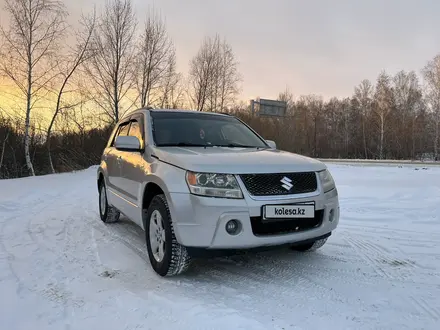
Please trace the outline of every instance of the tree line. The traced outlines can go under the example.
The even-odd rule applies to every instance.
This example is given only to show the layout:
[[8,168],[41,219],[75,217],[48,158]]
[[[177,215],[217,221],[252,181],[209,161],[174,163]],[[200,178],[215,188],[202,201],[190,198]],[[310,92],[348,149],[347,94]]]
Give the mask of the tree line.
[[[15,177],[80,169],[97,163],[112,126],[125,112],[135,108],[150,106],[161,108],[195,109],[201,111],[231,112],[246,121],[266,138],[275,140],[280,148],[314,157],[337,158],[418,159],[426,157],[438,160],[440,109],[440,56],[433,57],[419,73],[402,71],[392,75],[384,71],[380,72],[376,81],[363,80],[353,89],[353,96],[325,101],[318,95],[306,95],[295,98],[289,90],[280,93],[277,99],[287,101],[287,113],[285,118],[267,118],[251,114],[249,104],[239,100],[243,80],[231,45],[219,35],[206,36],[190,61],[187,74],[177,71],[175,46],[167,31],[165,18],[152,9],[148,10],[143,21],[138,21],[135,8],[131,0],[108,0],[102,8],[82,16],[75,29],[68,24],[68,12],[63,2],[58,0],[5,0],[4,13],[9,14],[9,26],[1,26],[0,71],[2,80],[8,84],[8,93],[15,103],[7,109],[0,103],[0,178]],[[41,120],[42,115],[49,115],[49,120]]]

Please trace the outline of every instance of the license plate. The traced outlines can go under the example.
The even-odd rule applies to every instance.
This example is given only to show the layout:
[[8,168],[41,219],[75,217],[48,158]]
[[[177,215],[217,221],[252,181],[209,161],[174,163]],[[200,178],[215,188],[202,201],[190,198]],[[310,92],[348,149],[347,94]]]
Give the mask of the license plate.
[[294,205],[266,205],[263,210],[264,214],[263,215],[265,219],[285,219],[306,218],[314,218],[315,210],[315,205],[299,204]]

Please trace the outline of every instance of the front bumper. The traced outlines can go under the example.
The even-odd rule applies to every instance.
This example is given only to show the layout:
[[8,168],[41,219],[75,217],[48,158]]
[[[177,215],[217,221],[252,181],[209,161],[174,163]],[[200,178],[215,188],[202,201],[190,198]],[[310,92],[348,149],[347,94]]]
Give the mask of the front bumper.
[[[171,193],[168,200],[176,237],[180,244],[189,247],[213,249],[244,249],[280,245],[304,241],[325,235],[331,232],[337,227],[339,220],[339,203],[337,190],[335,189],[325,194],[321,193],[299,197],[300,198],[255,200],[247,196],[240,200],[217,198],[203,197],[185,193]],[[300,203],[301,202],[315,202],[315,216],[320,217],[318,223],[314,227],[296,231],[273,233],[264,233],[264,225],[261,225],[262,207],[267,205]],[[240,221],[242,229],[238,235],[230,235],[225,228],[227,222],[234,219]],[[330,210],[334,213],[332,221],[330,221]],[[291,223],[296,220],[283,220]],[[304,224],[305,220],[300,220]]]

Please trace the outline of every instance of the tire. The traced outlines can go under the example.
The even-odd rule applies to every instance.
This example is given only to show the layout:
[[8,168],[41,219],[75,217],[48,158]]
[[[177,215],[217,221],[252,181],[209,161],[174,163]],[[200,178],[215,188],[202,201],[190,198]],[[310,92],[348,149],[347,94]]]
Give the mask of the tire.
[[108,204],[107,193],[105,185],[106,184],[102,181],[100,184],[99,189],[99,211],[101,220],[105,223],[112,223],[118,221],[120,217],[120,213],[117,209],[113,207]]
[[155,196],[152,200],[148,209],[145,213],[146,214],[145,227],[146,243],[150,262],[153,269],[159,276],[175,276],[185,272],[190,266],[191,259],[186,248],[177,242],[168,205],[165,196],[163,194]]
[[295,245],[291,246],[291,249],[296,251],[305,252],[311,252],[315,251],[320,248],[326,243],[327,239],[328,238],[323,238],[325,239],[321,239],[314,241],[315,242],[299,245]]

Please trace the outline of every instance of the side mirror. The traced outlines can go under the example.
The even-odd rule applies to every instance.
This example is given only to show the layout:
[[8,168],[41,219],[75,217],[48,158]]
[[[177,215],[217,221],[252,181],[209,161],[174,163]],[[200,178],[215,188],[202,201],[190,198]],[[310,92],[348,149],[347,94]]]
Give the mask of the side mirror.
[[273,149],[277,149],[276,144],[274,141],[270,140],[266,140],[266,143]]
[[118,136],[115,141],[115,148],[122,151],[141,151],[141,145],[140,141],[137,137],[133,136]]

